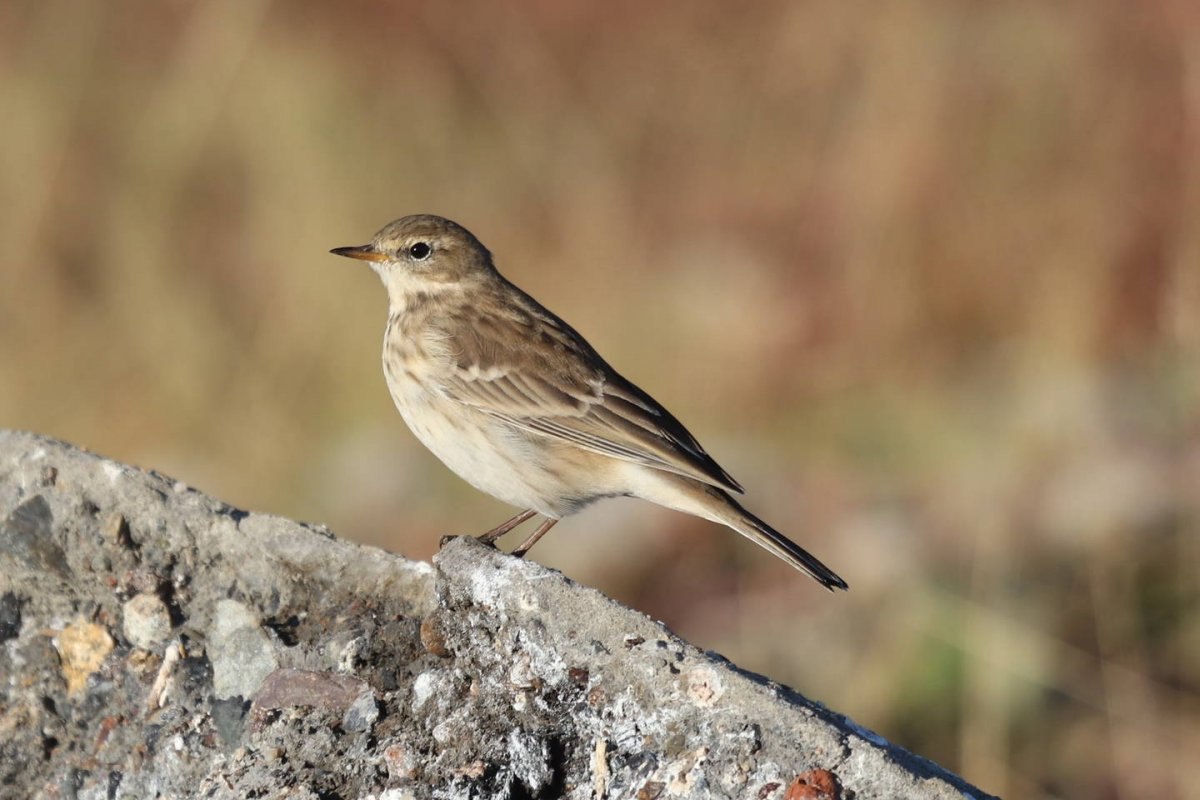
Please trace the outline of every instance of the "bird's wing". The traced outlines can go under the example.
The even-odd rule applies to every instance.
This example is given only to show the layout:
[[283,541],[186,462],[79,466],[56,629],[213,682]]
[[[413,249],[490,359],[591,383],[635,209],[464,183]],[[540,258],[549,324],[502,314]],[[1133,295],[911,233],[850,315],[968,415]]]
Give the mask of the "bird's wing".
[[459,319],[446,319],[439,336],[453,360],[454,370],[444,389],[447,396],[526,431],[549,436],[597,453],[690,477],[708,484],[742,493],[743,488],[707,454],[693,435],[658,402],[610,368],[575,330],[521,292],[520,303],[505,309],[464,308]]

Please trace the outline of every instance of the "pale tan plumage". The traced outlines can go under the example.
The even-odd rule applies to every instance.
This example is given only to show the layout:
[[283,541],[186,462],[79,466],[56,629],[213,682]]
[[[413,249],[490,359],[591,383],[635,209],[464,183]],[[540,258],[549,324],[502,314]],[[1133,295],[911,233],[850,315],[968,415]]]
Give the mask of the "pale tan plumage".
[[368,245],[334,249],[336,254],[370,262],[388,290],[390,309],[384,344],[384,370],[395,404],[416,436],[448,466],[472,485],[506,502],[529,509],[482,536],[489,542],[540,512],[549,519],[514,552],[522,554],[558,520],[605,496],[635,496],[727,525],[831,588],[847,588],[844,581],[811,555],[744,509],[727,492],[743,490],[705,451],[685,427],[651,397],[614,371],[577,332],[498,273],[486,248],[462,226],[434,215],[405,216],[382,229]]

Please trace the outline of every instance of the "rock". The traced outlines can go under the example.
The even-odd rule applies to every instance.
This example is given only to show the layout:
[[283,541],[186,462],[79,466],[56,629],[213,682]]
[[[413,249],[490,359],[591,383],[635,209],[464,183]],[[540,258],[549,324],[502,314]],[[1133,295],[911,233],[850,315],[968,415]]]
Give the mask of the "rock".
[[20,631],[22,617],[21,613],[22,599],[12,592],[7,592],[0,596],[0,644],[17,636]]
[[0,526],[0,557],[6,557],[16,566],[36,571],[52,573],[55,577],[68,578],[70,574],[64,550],[52,540],[52,532],[54,523],[50,507],[41,495],[36,495],[28,500],[14,507]]
[[303,706],[324,710],[343,716],[343,725],[348,730],[360,731],[367,730],[379,716],[372,687],[364,681],[334,673],[292,669],[279,669],[269,674],[254,698],[253,709],[264,710]]
[[261,626],[259,619],[250,608],[236,601],[226,599],[217,601],[213,623],[208,632],[209,657],[212,662],[214,695],[219,699],[250,698],[278,665],[274,644]]
[[373,693],[367,686],[348,708],[343,716],[342,723],[345,730],[354,732],[369,731],[378,719],[380,712]]
[[176,481],[105,460],[40,436],[0,431],[0,700],[0,785],[17,786],[27,795],[126,798],[154,796],[424,798],[570,797],[953,798],[986,796],[960,779],[786,689],[687,644],[661,625],[531,561],[515,559],[469,539],[452,539],[430,566],[339,540],[322,529],[231,508]]
[[170,613],[165,603],[155,595],[147,592],[137,594],[122,606],[124,636],[135,646],[147,650],[157,649],[165,642],[171,631]]
[[89,677],[101,668],[113,648],[113,639],[102,626],[79,619],[66,626],[53,640],[60,657],[62,673],[66,681],[68,695],[79,694],[84,688]]
[[229,699],[213,699],[209,713],[215,728],[226,746],[233,747],[240,741],[244,730],[244,722],[251,703],[238,697]]

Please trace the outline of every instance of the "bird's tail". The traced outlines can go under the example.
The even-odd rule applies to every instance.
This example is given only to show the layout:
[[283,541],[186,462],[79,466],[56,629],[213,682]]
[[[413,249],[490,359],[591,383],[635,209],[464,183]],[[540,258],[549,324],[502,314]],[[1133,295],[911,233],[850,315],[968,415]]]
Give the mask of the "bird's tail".
[[799,570],[807,574],[831,591],[835,589],[848,590],[847,582],[813,555],[757,517],[740,506],[736,501],[720,490],[715,490],[724,496],[733,512],[730,519],[720,521]]
[[739,533],[799,570],[809,575],[829,590],[849,588],[845,581],[813,555],[745,509],[725,491],[687,477],[659,473],[664,483],[670,484],[670,490],[650,492],[642,495],[645,499],[723,524]]

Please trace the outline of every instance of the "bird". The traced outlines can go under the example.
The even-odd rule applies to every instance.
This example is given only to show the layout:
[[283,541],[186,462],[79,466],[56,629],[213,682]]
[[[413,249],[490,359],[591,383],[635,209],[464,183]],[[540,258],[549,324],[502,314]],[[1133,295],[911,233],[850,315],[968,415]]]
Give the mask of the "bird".
[[480,491],[524,510],[478,537],[489,544],[535,516],[545,518],[511,554],[522,557],[559,521],[604,498],[631,496],[727,526],[830,589],[848,589],[847,583],[817,558],[740,505],[731,495],[745,490],[660,403],[611,367],[581,334],[498,272],[490,251],[465,227],[440,216],[420,214],[402,217],[381,228],[367,244],[333,248],[330,253],[368,263],[385,286],[390,306],[383,341],[383,371],[395,406],[417,439],[452,471]]

